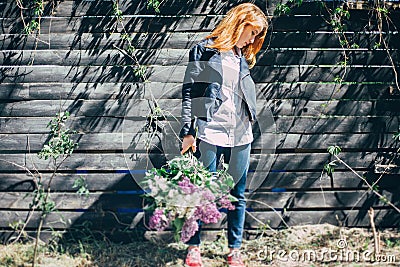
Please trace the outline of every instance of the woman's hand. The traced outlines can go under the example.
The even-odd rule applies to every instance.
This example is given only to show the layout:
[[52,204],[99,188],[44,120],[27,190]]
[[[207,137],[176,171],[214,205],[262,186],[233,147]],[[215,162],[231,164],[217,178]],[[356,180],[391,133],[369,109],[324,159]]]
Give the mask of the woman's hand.
[[196,153],[196,142],[195,138],[191,135],[185,135],[182,142],[182,149],[181,153],[182,155],[191,148],[194,154],[195,151]]

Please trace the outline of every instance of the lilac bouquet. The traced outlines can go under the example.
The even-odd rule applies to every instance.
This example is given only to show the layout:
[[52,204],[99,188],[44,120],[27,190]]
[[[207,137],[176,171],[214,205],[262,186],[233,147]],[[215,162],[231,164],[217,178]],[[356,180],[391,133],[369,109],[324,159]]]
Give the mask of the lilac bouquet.
[[198,229],[198,222],[200,221],[206,224],[213,223],[217,223],[221,217],[220,208],[225,208],[231,210],[236,207],[231,203],[238,200],[229,193],[234,185],[234,181],[231,175],[227,174],[227,166],[225,163],[223,169],[215,173],[209,171],[192,154],[176,157],[167,162],[166,166],[159,169],[154,168],[147,172],[143,184],[146,188],[146,192],[145,197],[150,198],[152,202],[150,209],[153,211],[149,221],[149,228],[161,231],[171,225],[174,230],[175,239],[184,242],[188,241],[195,233]]

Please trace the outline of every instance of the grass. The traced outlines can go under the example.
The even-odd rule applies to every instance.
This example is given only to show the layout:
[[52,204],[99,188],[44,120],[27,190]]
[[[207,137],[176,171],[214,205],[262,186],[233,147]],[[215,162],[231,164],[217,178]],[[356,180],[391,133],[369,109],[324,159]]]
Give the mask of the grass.
[[[269,266],[398,266],[400,262],[400,232],[385,230],[381,232],[380,244],[381,248],[380,254],[387,257],[376,263],[362,259],[362,253],[371,252],[370,257],[372,259],[374,248],[372,232],[366,229],[356,228],[341,228],[326,224],[318,225],[298,226],[274,232],[259,232],[257,237],[250,240],[245,240],[242,249],[247,265],[256,267]],[[119,244],[111,242],[106,239],[92,239],[76,240],[72,242],[60,243],[51,242],[47,244],[41,244],[40,249],[38,266],[54,267],[63,266],[74,267],[93,266],[106,267],[110,266],[127,267],[138,266],[142,267],[169,266],[183,266],[183,259],[186,253],[186,245],[180,243],[166,242],[161,239],[140,242],[136,241],[125,244]],[[33,254],[33,242],[27,243],[17,243],[9,245],[0,245],[0,266],[31,266]],[[228,251],[225,234],[222,230],[210,241],[204,241],[201,247],[205,266],[215,267],[226,266],[225,258]],[[352,258],[342,258],[346,251],[352,256],[360,255],[360,259]],[[333,255],[337,259],[330,257],[322,252],[329,250],[336,251]],[[389,258],[386,256],[394,256],[396,262],[388,263]],[[340,242],[344,243],[338,248]],[[345,244],[345,248],[339,249]]]

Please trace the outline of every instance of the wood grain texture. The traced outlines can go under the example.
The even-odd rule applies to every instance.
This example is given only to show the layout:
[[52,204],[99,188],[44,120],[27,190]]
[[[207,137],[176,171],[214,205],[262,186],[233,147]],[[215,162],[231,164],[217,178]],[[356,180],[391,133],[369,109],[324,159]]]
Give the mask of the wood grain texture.
[[[118,100],[65,100],[61,102],[50,100],[39,100],[7,102],[0,103],[0,116],[5,117],[49,117],[54,115],[61,110],[67,110],[75,116],[104,117],[112,116],[117,117],[136,117],[147,118],[151,113],[152,104],[149,100],[132,99],[130,95],[126,95]],[[327,101],[312,101],[297,99],[274,99],[272,100],[257,101],[257,110],[260,117],[273,115],[274,116],[310,116],[322,118],[326,116],[393,116],[399,113],[400,106],[398,105],[400,99],[368,101],[335,100]],[[180,115],[181,111],[181,100],[177,99],[164,99],[156,102],[165,114],[176,117]],[[36,109],[31,109],[33,105]]]
[[[253,68],[252,75],[255,82],[287,82],[291,83],[302,82],[324,82],[333,83],[337,77],[343,77],[343,82],[361,82],[376,83],[380,82],[389,83],[394,83],[394,74],[392,66],[348,66],[346,69],[335,65],[321,66],[311,66],[303,65],[291,66],[257,66]],[[132,66],[108,66],[104,67],[96,66],[1,66],[0,71],[3,76],[3,81],[8,82],[29,83],[37,81],[48,82],[56,82],[61,80],[73,82],[73,83],[90,82],[102,83],[106,81],[109,82],[130,82],[141,81],[142,78],[134,76],[134,69],[137,67]],[[162,66],[156,65],[147,67],[146,76],[149,81],[156,82],[183,83],[186,66]]]
[[[0,100],[80,100],[97,100],[118,99],[126,95],[133,95],[137,99],[142,99],[151,100],[153,97],[158,100],[163,99],[179,99],[181,96],[182,84],[178,82],[106,82],[102,83],[90,82],[74,83],[73,82],[51,82],[45,83],[41,82],[23,83],[0,83]],[[398,99],[400,94],[394,83],[378,83],[372,84],[364,82],[360,83],[326,83],[320,82],[300,83],[285,83],[277,82],[265,83],[261,82],[256,84],[257,100],[282,99],[290,99],[323,100],[329,101],[334,99],[353,100],[375,100]]]
[[[257,66],[294,65],[337,65],[344,61],[345,56],[348,57],[347,62],[348,65],[391,65],[390,57],[395,62],[399,62],[399,54],[398,49],[393,49],[388,52],[384,50],[369,50],[364,48],[358,49],[330,49],[326,50],[296,49],[265,49],[261,50],[257,60]],[[98,49],[86,50],[66,50],[62,49],[52,50],[8,50],[4,49],[0,55],[0,64],[5,65],[22,66],[31,64],[38,65],[77,66],[102,66],[106,65],[115,66],[122,66],[134,64],[134,60],[123,52],[116,48],[104,49],[100,47]],[[135,55],[141,65],[158,65],[167,66],[186,65],[188,60],[189,49],[182,49],[163,48],[159,49],[136,49]]]
[[[62,49],[112,49],[116,46],[121,48],[127,46],[127,41],[122,39],[120,32],[93,33],[65,33],[43,32],[39,36],[16,33],[12,34],[0,34],[0,48],[8,50],[17,49],[25,50]],[[342,49],[338,36],[333,33],[328,31],[314,32],[295,32],[269,32],[266,37],[267,42],[264,42],[263,49],[288,49],[293,48]],[[150,49],[168,48],[177,49],[188,49],[206,37],[211,32],[169,32],[147,33],[133,33],[128,33],[132,39],[131,43],[135,48]],[[357,33],[353,32],[345,32],[346,39],[351,40],[350,44],[356,44],[362,49],[374,49],[375,45],[383,38],[390,49],[399,49],[399,35],[395,33],[389,33],[381,36],[376,32]]]
[[[367,184],[349,170],[336,171],[330,176],[320,170],[312,171],[295,171],[281,172],[272,170],[267,172],[261,170],[256,172],[250,171],[248,174],[248,180],[257,179],[262,179],[258,189],[259,192],[308,192],[342,190],[367,190]],[[88,189],[92,192],[114,192],[119,191],[135,194],[141,194],[142,189],[136,181],[140,181],[134,172],[119,170],[112,172],[92,171],[94,172],[76,170],[69,173],[58,172],[52,181],[51,186],[59,192],[76,192],[78,189],[73,187],[75,180],[81,177],[85,181]],[[0,173],[0,191],[5,192],[23,192],[32,191],[35,186],[33,177],[27,173],[8,172],[10,173]],[[400,186],[399,176],[395,174],[377,174],[373,170],[369,171],[358,171],[358,174],[365,178],[368,183],[372,184],[376,182],[380,189],[390,192],[397,192]],[[42,180],[44,187],[48,184],[51,174],[47,173],[42,173]]]
[[[394,147],[396,142],[393,138],[393,133],[369,133],[365,134],[345,133],[341,134],[333,133],[312,133],[308,134],[286,133],[271,133],[265,132],[256,136],[251,148],[255,150],[278,149],[294,150],[299,149],[318,150],[322,148],[326,148],[332,145],[338,145],[343,149],[368,151],[390,147]],[[72,139],[79,145],[75,152],[116,151],[121,151],[142,152],[149,148],[145,141],[152,137],[145,129],[138,132],[132,132],[132,128],[126,128],[121,131],[113,133],[100,133],[78,134],[72,135]],[[49,134],[0,134],[0,152],[5,153],[14,153],[18,151],[21,153],[27,153],[41,150],[44,145],[48,143],[49,139]],[[174,146],[174,150],[178,150],[180,142],[178,136],[180,128],[176,127],[175,129],[170,129],[164,133],[155,134],[161,141],[151,144],[161,149],[172,150],[170,146]],[[270,147],[267,146],[268,140],[273,140]],[[136,128],[140,131],[140,126]],[[171,135],[175,132],[175,136]]]
[[[369,206],[390,208],[388,204],[377,196],[368,190],[344,191],[337,190],[334,192],[327,191],[313,192],[266,192],[254,193],[247,197],[247,209],[255,211],[269,211],[273,209],[301,210],[326,209],[339,208],[337,209],[364,208]],[[99,210],[106,210],[117,211],[120,209],[138,209],[142,208],[142,199],[138,193],[133,194],[128,192],[124,194],[121,192],[113,192],[91,193],[87,196],[81,196],[75,193],[53,193],[50,199],[56,203],[56,209],[60,211],[81,209],[94,211]],[[24,192],[0,192],[0,198],[2,202],[3,209],[29,210],[29,205],[32,201],[34,195]],[[399,203],[399,193],[383,191],[380,193],[397,206]]]
[[[295,116],[277,115],[273,117],[275,123],[274,128],[277,133],[294,134],[303,134],[307,135],[315,133],[322,134],[344,134],[348,133],[361,134],[366,134],[370,133],[374,135],[396,133],[398,130],[398,117],[389,115],[381,116],[341,116],[337,115],[325,116]],[[76,131],[80,134],[109,133],[120,133],[125,132],[127,128],[132,132],[142,132],[146,130],[147,119],[140,117],[96,117],[74,116],[67,122],[68,127]],[[22,117],[6,117],[0,118],[0,134],[48,134],[49,130],[46,125],[53,117],[35,117],[26,116]],[[160,125],[167,125],[164,131],[171,132],[170,129],[179,130],[181,126],[179,120],[179,116],[175,118],[167,117],[168,120],[160,122]]]
[[[103,153],[100,151],[97,153],[76,153],[65,161],[60,170],[66,171],[71,170],[93,171],[138,170],[144,170],[164,164],[166,160],[178,155],[179,151],[175,154],[166,155],[153,153],[147,155],[145,150],[142,153],[125,151],[128,153],[115,152]],[[278,171],[309,171],[322,170],[325,163],[330,162],[330,157],[325,148],[321,148],[318,152],[304,152],[300,149],[291,153],[269,154],[252,154],[250,161],[250,170],[255,170],[255,168]],[[39,171],[52,171],[52,163],[37,158],[35,154],[24,154],[2,154],[0,160],[0,166],[3,171],[23,171],[22,166],[32,170],[36,167]],[[391,157],[394,153],[384,152],[342,152],[341,159],[355,169],[371,169],[375,163]],[[346,169],[344,165],[336,168],[339,169]]]
[[[149,32],[153,33],[162,32],[188,32],[190,31],[203,32],[211,31],[223,17],[223,14],[210,15],[206,14],[190,15],[191,14],[167,16],[162,14],[157,16],[151,15],[147,16],[131,14],[127,14],[119,20],[114,16],[92,16],[70,17],[41,17],[40,32],[52,32],[56,33],[67,32],[103,33],[112,32]],[[311,15],[305,16],[290,15],[286,16],[273,17],[270,22],[269,28],[273,31],[280,32],[292,32],[301,31],[305,32],[328,31],[333,31],[332,27],[329,23],[331,19],[329,15]],[[350,15],[350,19],[343,21],[345,31],[353,32],[362,32],[367,28],[368,31],[379,31],[377,24],[378,18],[364,11],[353,10]],[[0,30],[1,35],[10,33],[14,34],[23,32],[24,26],[23,21],[20,16],[15,18],[3,18]],[[382,23],[382,32],[397,31],[399,25],[395,19],[390,23]],[[389,18],[395,17],[400,12],[394,12],[388,15]],[[29,17],[23,19],[29,21]],[[370,24],[365,23],[370,20]]]

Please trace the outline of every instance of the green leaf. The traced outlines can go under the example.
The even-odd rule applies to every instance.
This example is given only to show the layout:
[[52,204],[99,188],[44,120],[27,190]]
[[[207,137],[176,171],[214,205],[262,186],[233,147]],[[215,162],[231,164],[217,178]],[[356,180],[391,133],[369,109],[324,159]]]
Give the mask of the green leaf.
[[329,146],[327,149],[328,152],[332,155],[337,155],[341,152],[341,148],[339,146],[335,145],[333,146]]
[[274,11],[274,15],[279,16],[284,14],[288,14],[290,11],[291,10],[289,6],[285,4],[277,4],[276,9]]
[[324,169],[328,175],[329,175],[333,174],[335,169],[334,170],[334,166],[338,166],[333,162],[329,162],[329,163],[324,165]]
[[379,49],[381,47],[381,43],[377,42],[376,41],[373,47],[373,49]]
[[393,139],[397,141],[400,141],[400,132],[396,132],[398,133],[393,134]]
[[184,224],[184,218],[175,218],[172,224],[172,225],[174,229],[174,237],[176,241],[179,241],[180,239],[180,234],[182,230],[182,228]]

